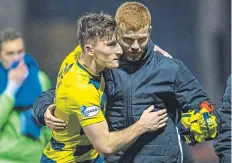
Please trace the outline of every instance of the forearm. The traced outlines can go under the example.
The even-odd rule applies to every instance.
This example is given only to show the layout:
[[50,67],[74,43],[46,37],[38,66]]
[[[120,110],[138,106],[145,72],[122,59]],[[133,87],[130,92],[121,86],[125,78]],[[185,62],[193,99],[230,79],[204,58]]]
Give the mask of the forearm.
[[137,138],[141,135],[146,132],[142,125],[141,125],[138,120],[138,122],[137,122],[129,127],[125,129],[120,131],[110,132],[108,138],[108,140],[104,142],[107,144],[109,150],[108,155],[111,155],[123,149],[127,148],[135,142]]
[[44,119],[44,113],[45,113],[47,108],[49,105],[46,106],[42,108],[39,108],[35,105],[33,105],[33,111],[34,117],[40,124],[45,126],[46,125]]
[[53,89],[51,89],[46,92],[42,93],[37,99],[33,106],[33,110],[34,116],[37,121],[43,125],[45,125],[44,118],[44,114],[49,105],[51,105],[53,103],[55,95],[55,90]]
[[174,86],[175,92],[175,96],[182,109],[183,112],[186,113],[190,110],[194,110],[198,112],[200,111],[200,105],[203,101],[207,101],[211,104],[210,100],[209,98],[200,84],[193,74],[189,71],[181,61],[179,61],[179,66],[178,70],[176,74],[176,80]]
[[98,152],[104,156],[107,156],[112,155],[117,152],[130,146],[138,137],[146,132],[151,131],[149,132],[156,131],[160,128],[162,128],[166,125],[167,117],[166,109],[163,109],[159,111],[153,112],[155,106],[151,106],[145,110],[141,116],[139,120],[129,127],[123,130],[118,131],[110,132],[109,131],[108,125],[105,119],[98,119],[102,121],[92,124],[87,124],[82,122],[82,125],[84,132],[94,147]]
[[7,121],[10,113],[11,113],[12,110],[14,106],[14,99],[15,98],[11,97],[4,92],[0,97],[0,131],[1,129]]

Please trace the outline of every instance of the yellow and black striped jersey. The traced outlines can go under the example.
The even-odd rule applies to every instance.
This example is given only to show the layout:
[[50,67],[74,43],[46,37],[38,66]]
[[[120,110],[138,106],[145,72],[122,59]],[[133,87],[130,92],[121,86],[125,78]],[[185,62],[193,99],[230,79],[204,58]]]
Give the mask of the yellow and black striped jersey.
[[82,127],[96,123],[101,122],[105,120],[104,113],[106,104],[106,100],[104,92],[104,80],[102,75],[96,75],[92,73],[83,65],[78,61],[78,58],[81,53],[81,48],[78,46],[73,52],[69,54],[63,62],[60,69],[57,80],[56,91],[56,96],[55,100],[56,108],[54,113],[56,117],[65,121],[67,125],[66,129],[62,131],[53,131],[51,140],[46,147],[44,151],[42,156],[52,161],[60,163],[83,162],[87,161],[91,162],[99,156],[97,152],[93,147],[87,137],[83,131]]

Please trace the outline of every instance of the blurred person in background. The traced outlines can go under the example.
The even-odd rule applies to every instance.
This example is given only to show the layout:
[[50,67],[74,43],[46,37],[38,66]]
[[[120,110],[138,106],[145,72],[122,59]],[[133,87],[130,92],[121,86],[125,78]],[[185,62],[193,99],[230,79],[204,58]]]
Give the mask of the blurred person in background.
[[[138,138],[136,142],[127,149],[119,152],[111,157],[105,158],[105,162],[119,163],[128,162],[138,163],[142,162],[146,163],[151,162],[157,163],[162,162],[174,162],[181,163],[194,162],[187,151],[185,144],[183,149],[183,144],[178,133],[177,126],[180,121],[180,117],[181,111],[185,112],[192,111],[187,116],[195,116],[194,111],[200,112],[200,104],[204,101],[211,103],[206,94],[196,79],[184,65],[181,61],[175,59],[171,59],[157,54],[154,50],[154,43],[150,40],[151,24],[151,18],[149,10],[143,4],[135,2],[123,3],[118,9],[115,17],[118,28],[119,42],[123,50],[123,54],[120,60],[120,67],[115,70],[104,70],[104,77],[106,84],[107,103],[106,114],[108,124],[111,131],[115,131],[123,129],[129,126],[138,120],[144,110],[144,107],[154,104],[156,109],[168,108],[169,120],[168,118],[167,126],[164,130],[145,134]],[[35,116],[41,124],[45,124],[54,130],[61,129],[66,125],[52,115],[54,109],[53,105],[49,106],[53,101],[55,94],[54,89],[42,95],[36,102],[34,109]],[[216,131],[216,125],[212,124],[212,135],[204,135],[195,133],[188,143],[196,143],[196,139],[200,137],[200,142],[211,136],[215,137]],[[187,130],[195,131],[195,129],[185,125]],[[207,119],[200,121],[205,124]],[[211,120],[211,115],[207,114],[209,118]],[[188,136],[194,134],[188,132]]]
[[40,126],[33,116],[31,107],[41,92],[49,89],[51,85],[48,77],[44,72],[40,71],[36,62],[28,53],[25,53],[25,49],[24,40],[22,34],[12,28],[7,28],[0,31],[0,163],[38,163],[44,147],[49,139],[50,139],[51,133],[48,128]]
[[219,159],[220,163],[231,163],[231,75],[230,75],[226,83],[226,84],[223,96],[222,97],[222,104],[219,110],[219,113],[221,117],[222,121],[221,129],[218,136],[214,141],[214,148],[217,155]]

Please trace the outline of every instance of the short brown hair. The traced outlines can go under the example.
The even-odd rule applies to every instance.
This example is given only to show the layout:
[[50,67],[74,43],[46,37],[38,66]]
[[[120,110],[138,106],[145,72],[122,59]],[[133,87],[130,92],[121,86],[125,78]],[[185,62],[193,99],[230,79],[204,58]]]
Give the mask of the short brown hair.
[[118,26],[122,23],[124,23],[126,28],[130,30],[138,30],[145,27],[146,26],[151,24],[151,16],[149,11],[147,7],[140,3],[136,2],[125,2],[127,3],[123,3],[117,10],[115,18],[116,22]]
[[80,17],[77,22],[77,35],[78,41],[82,48],[83,48],[84,45],[90,41],[94,42],[95,41],[98,39],[102,40],[105,39],[111,39],[116,32],[116,23],[114,19],[111,15],[106,14],[102,12],[100,13],[88,13]]
[[8,41],[12,41],[19,38],[21,38],[24,36],[20,33],[22,32],[17,31],[12,28],[8,27],[9,28],[5,28],[0,31],[0,50],[1,52],[2,43]]

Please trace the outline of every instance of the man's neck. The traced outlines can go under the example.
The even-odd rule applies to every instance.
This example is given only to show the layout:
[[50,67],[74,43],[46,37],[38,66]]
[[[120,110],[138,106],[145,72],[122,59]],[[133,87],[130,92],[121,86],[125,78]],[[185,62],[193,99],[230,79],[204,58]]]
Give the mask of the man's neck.
[[93,57],[87,55],[83,53],[79,56],[79,62],[83,65],[89,70],[92,71],[90,72],[96,75],[99,75],[101,71],[105,70],[103,69],[105,68],[97,64]]

